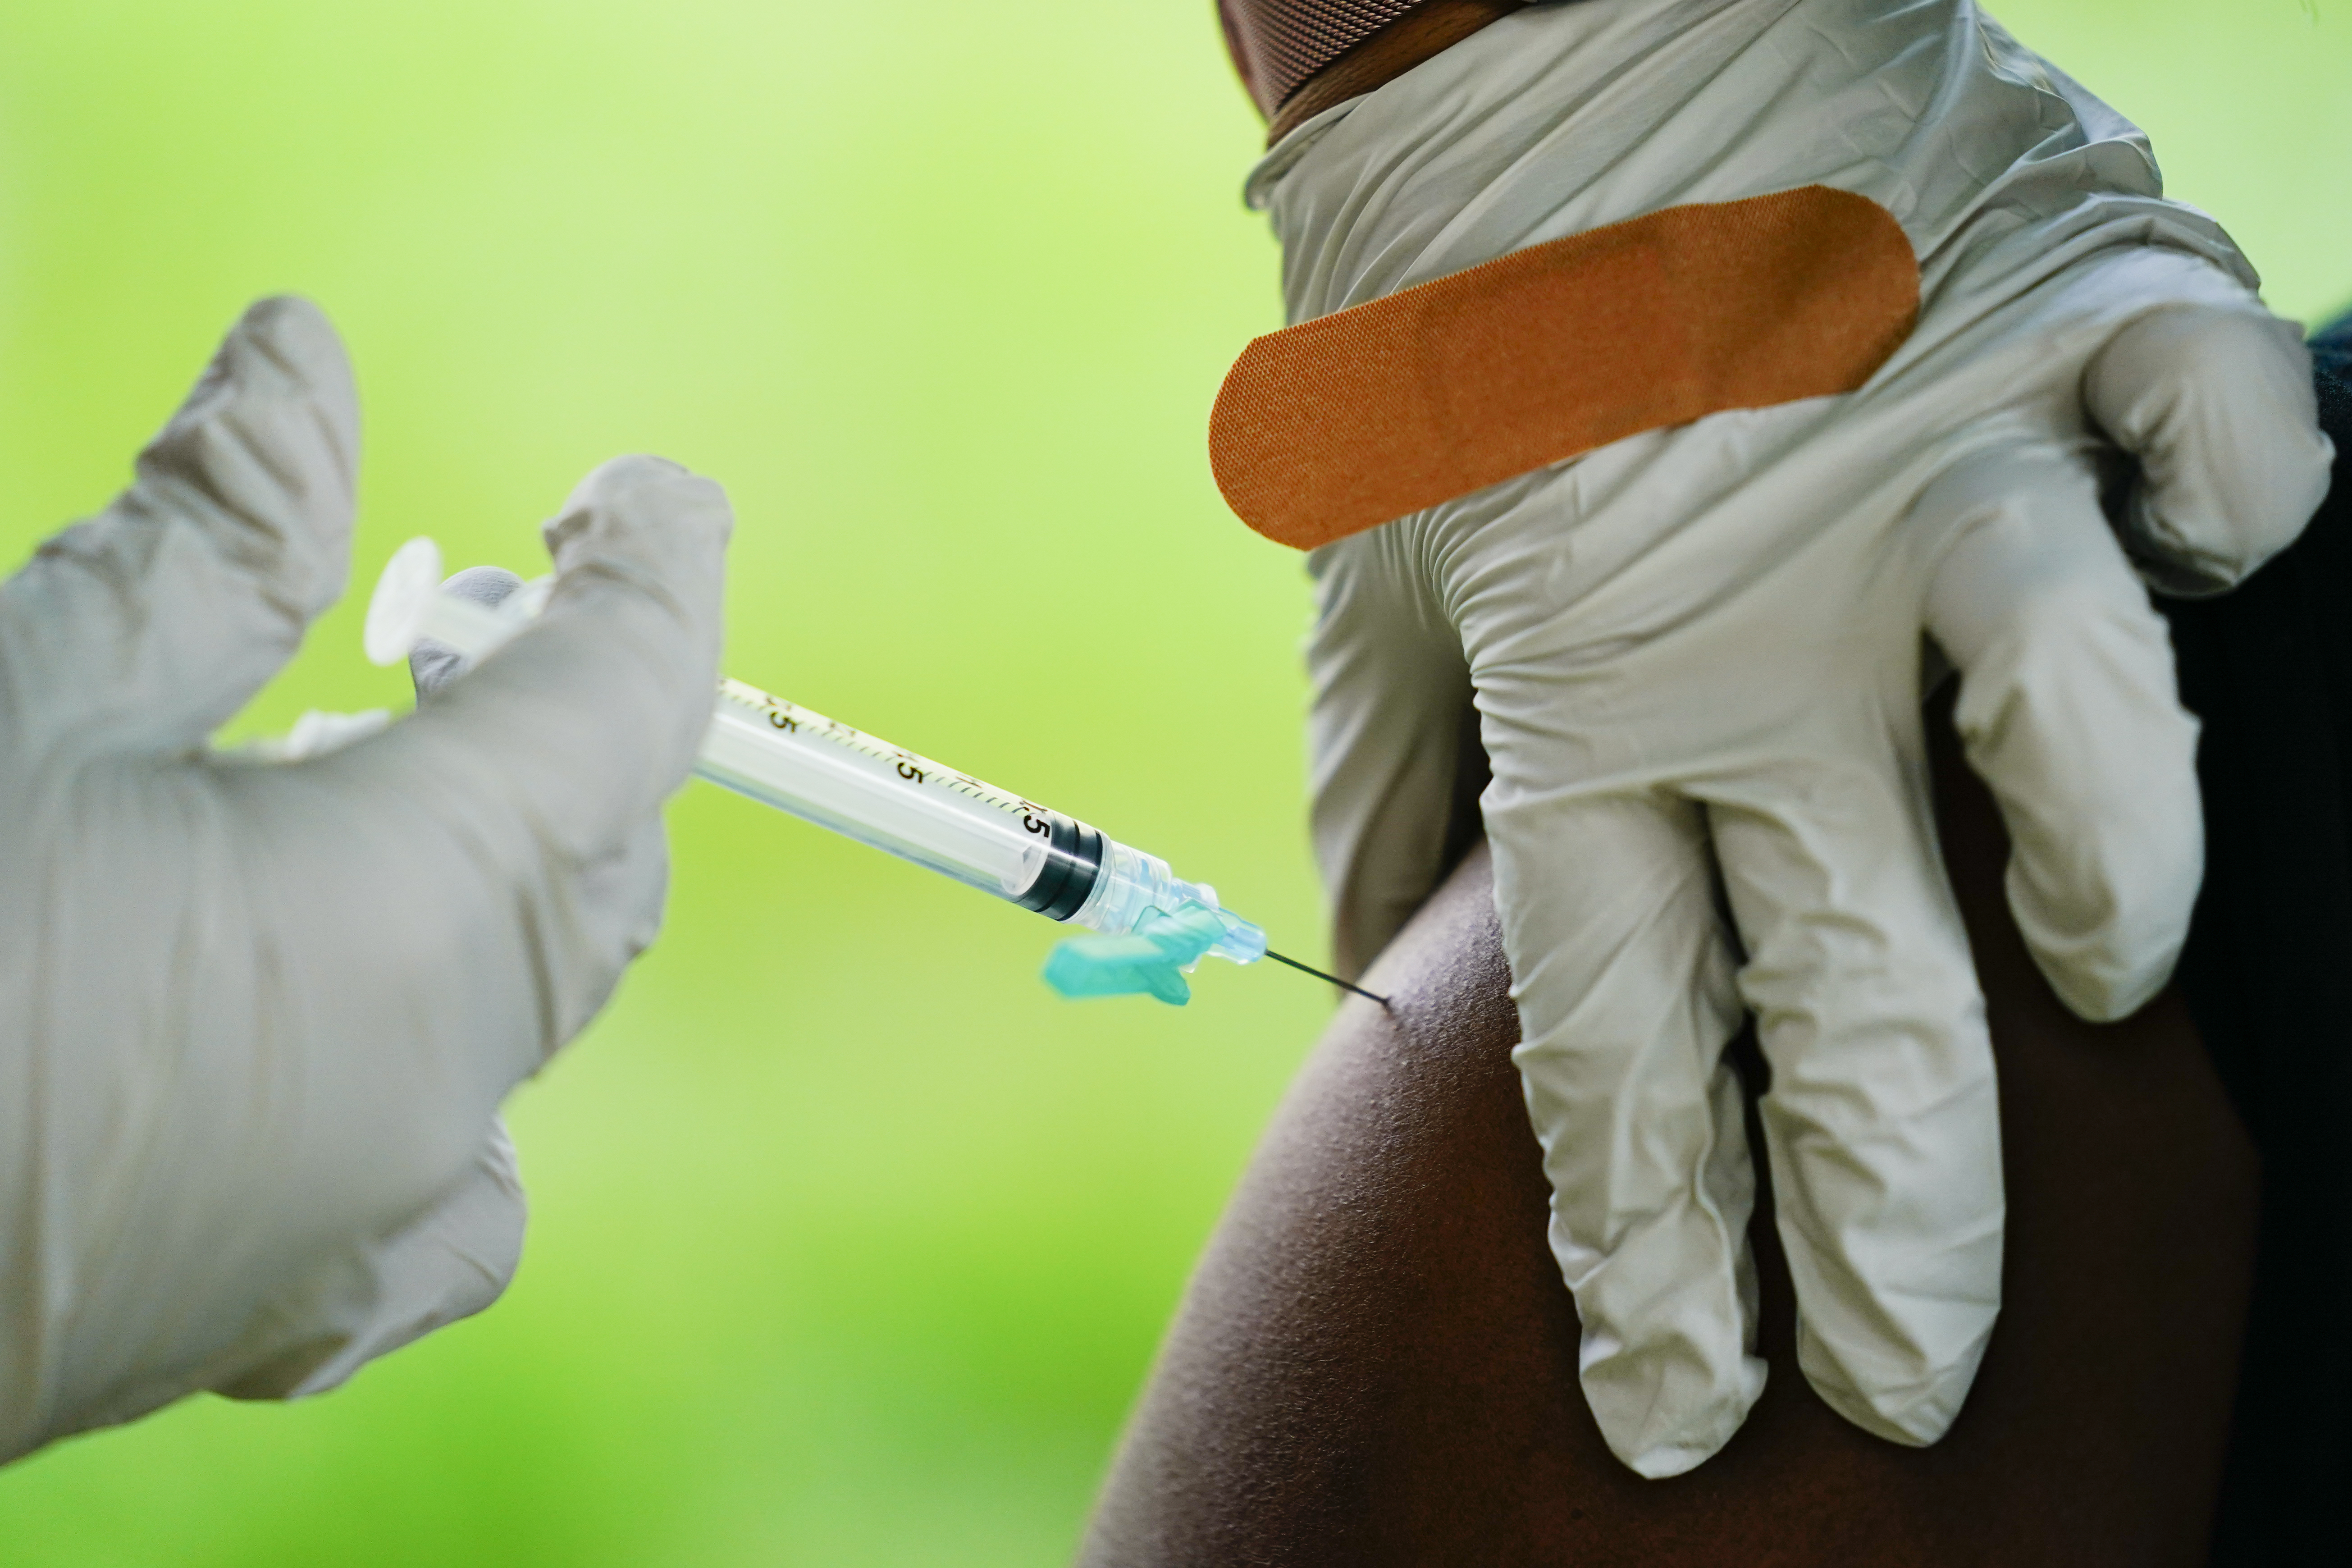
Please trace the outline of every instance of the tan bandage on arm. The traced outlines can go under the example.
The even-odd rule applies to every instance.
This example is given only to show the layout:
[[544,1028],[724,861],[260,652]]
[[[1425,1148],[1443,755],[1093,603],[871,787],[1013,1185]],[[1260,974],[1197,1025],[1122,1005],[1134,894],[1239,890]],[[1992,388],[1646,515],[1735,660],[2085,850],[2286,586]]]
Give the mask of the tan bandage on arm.
[[1919,269],[1909,241],[1891,214],[1864,196],[1815,185],[1730,203],[1685,205],[1512,253],[1475,268],[1254,340],[1227,375],[1212,414],[1211,460],[1220,489],[1237,514],[1265,537],[1304,551],[1630,436],[1718,412],[1850,392],[1863,385],[1908,336],[1917,314]]

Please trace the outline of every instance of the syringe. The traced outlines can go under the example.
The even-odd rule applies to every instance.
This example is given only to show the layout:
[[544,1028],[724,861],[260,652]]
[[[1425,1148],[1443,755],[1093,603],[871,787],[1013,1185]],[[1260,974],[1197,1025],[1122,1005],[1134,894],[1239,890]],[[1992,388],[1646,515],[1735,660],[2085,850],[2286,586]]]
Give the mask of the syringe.
[[[722,679],[714,717],[694,770],[705,779],[1051,918],[1111,937],[1129,937],[1159,918],[1207,911],[1215,919],[1191,923],[1198,937],[1176,951],[1212,953],[1244,965],[1267,956],[1369,997],[1372,994],[1273,952],[1260,927],[1221,907],[1213,887],[1177,878],[1165,861],[1115,840],[1075,819],[741,682]],[[478,661],[521,631],[547,601],[549,579],[527,583],[493,608],[442,591],[441,554],[433,541],[420,536],[397,550],[379,578],[367,615],[363,642],[371,661],[386,666],[405,658],[421,639],[431,637]]]

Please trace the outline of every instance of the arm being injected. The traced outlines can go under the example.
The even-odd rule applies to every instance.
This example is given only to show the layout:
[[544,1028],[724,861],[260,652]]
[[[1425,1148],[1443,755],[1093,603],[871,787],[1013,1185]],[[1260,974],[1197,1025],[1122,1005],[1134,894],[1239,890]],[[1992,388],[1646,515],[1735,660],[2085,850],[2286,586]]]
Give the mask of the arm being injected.
[[[1178,878],[1166,861],[1109,837],[1084,823],[737,680],[724,679],[694,772],[716,784],[1048,917],[1098,934],[1060,943],[1044,971],[1047,983],[1067,997],[1144,993],[1179,1005],[1190,998],[1183,974],[1209,953],[1244,966],[1268,956],[1380,1002],[1384,1000],[1268,950],[1262,929],[1220,905],[1214,888]],[[521,630],[546,600],[544,584],[527,584],[493,608],[443,591],[439,549],[427,538],[405,543],[388,563],[371,602],[365,632],[367,656],[377,664],[394,663],[428,637],[478,661]]]

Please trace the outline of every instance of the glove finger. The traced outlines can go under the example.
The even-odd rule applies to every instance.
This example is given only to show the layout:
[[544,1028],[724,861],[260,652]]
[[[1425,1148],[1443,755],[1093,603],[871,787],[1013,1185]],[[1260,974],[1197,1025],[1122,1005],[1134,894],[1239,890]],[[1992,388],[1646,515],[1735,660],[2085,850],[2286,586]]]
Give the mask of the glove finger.
[[2186,305],[2146,314],[2126,324],[2091,362],[2083,382],[2085,407],[2107,436],[2137,459],[2138,474],[2122,510],[2125,544],[2152,584],[2166,593],[2196,597],[2229,589],[2297,536],[2327,492],[2334,447],[2318,427],[2309,355],[2294,324],[2270,316],[2250,300],[2243,309]]
[[1921,770],[1899,768],[1895,756],[1843,765],[1818,755],[1704,787],[1725,887],[1748,955],[1739,977],[1772,1077],[1759,1110],[1775,1181],[1776,1215],[1801,1309],[1800,1365],[1823,1399],[1857,1426],[1892,1441],[1920,1446],[1939,1438],[1964,1401],[1999,1310],[2004,1207],[1993,1063],[1966,938],[1937,861]]
[[723,491],[714,483],[655,458],[622,458],[584,479],[549,531],[559,573],[547,609],[530,628],[364,752],[363,766],[398,772],[493,855],[558,853],[576,863],[607,858],[648,819],[688,774],[709,727],[717,685],[724,552],[732,518]]
[[1927,587],[1927,630],[1962,674],[1956,720],[1970,763],[1995,794],[2012,842],[2006,882],[2010,908],[2042,971],[2070,1008],[2093,1021],[2121,1017],[2147,1003],[2168,979],[2182,945],[2202,869],[2202,818],[2194,768],[2197,724],[2179,703],[2168,632],[2105,526],[2085,468],[2055,453],[2027,451],[1983,457],[1945,474],[1920,497],[1912,517],[1945,542]]
[[1551,1246],[1581,1318],[1580,1383],[1604,1437],[1622,1462],[1648,1478],[1681,1474],[1717,1452],[1738,1428],[1761,1391],[1766,1368],[1754,1354],[1754,1291],[1745,1235],[1754,1194],[1737,1080],[1722,1053],[1740,1023],[1699,811],[1682,801],[1651,796],[1577,799],[1499,790],[1488,807],[1496,863],[1496,895],[1523,1026],[1515,1057],[1552,1191]]
[[1471,682],[1457,634],[1432,603],[1396,530],[1374,530],[1318,550],[1310,558],[1318,609],[1306,650],[1313,693],[1308,729],[1312,834],[1333,918],[1333,961],[1341,977],[1357,978],[1432,891],[1466,844],[1452,841],[1457,825],[1476,822],[1475,797],[1486,773],[1477,742]]
[[[268,781],[244,784],[255,824],[330,924],[339,901],[364,910],[375,947],[405,952],[446,995],[411,996],[423,982],[394,972],[378,1005],[438,1013],[448,997],[472,996],[453,1016],[501,1016],[517,1059],[499,1091],[570,1038],[605,1001],[626,963],[653,939],[667,876],[658,808],[686,775],[707,731],[716,688],[723,555],[731,519],[719,487],[656,458],[627,458],[603,466],[577,489],[560,521],[559,578],[547,610],[531,627],[385,733],[311,764],[285,787],[314,786],[331,805],[315,812],[290,800],[261,802]],[[314,889],[348,884],[340,900]]]
[[65,741],[91,751],[173,751],[193,748],[234,713],[293,652],[308,622],[338,595],[347,573],[358,444],[357,404],[347,358],[331,325],[308,300],[282,297],[256,303],[235,326],[181,408],[138,458],[136,481],[102,513],[54,537],[0,594],[0,637],[8,702],[20,742],[37,748]]

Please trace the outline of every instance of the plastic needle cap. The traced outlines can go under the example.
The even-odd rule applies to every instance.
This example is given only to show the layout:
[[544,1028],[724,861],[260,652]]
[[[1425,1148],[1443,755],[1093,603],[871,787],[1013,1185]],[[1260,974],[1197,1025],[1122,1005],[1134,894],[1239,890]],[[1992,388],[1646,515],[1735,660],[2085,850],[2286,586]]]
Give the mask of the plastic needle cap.
[[1173,915],[1146,913],[1130,935],[1076,937],[1056,945],[1043,970],[1046,983],[1066,998],[1148,994],[1170,1005],[1183,1005],[1190,998],[1190,989],[1181,971],[1194,964],[1227,934],[1220,912],[1192,903]]

